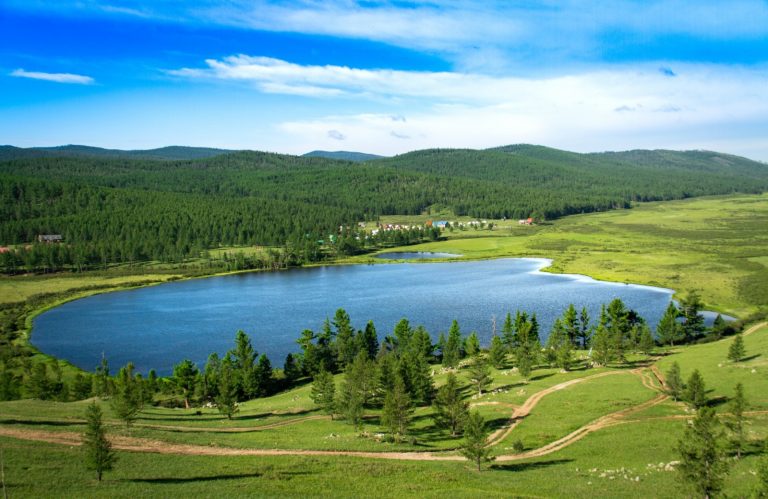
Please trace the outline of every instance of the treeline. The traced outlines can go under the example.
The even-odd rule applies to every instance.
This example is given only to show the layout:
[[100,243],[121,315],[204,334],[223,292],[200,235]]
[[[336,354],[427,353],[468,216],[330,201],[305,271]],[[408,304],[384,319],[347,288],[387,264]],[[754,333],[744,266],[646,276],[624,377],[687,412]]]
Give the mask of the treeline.
[[[422,151],[392,158],[359,163],[254,152],[241,152],[194,160],[171,161],[75,157],[22,158],[0,163],[0,246],[20,245],[21,250],[0,252],[0,264],[5,269],[52,269],[62,261],[76,269],[112,262],[148,261],[179,262],[212,248],[233,245],[291,246],[303,262],[324,256],[315,245],[341,235],[338,229],[385,215],[422,213],[434,205],[445,206],[457,214],[483,218],[554,218],[568,214],[628,207],[633,202],[736,192],[759,192],[768,189],[768,168],[741,158],[711,153],[650,152],[616,155],[581,155],[544,148],[521,147],[485,151],[445,150]],[[23,249],[41,234],[63,234],[65,247]],[[359,251],[366,246],[364,241],[346,246],[345,251]]]
[[[267,355],[256,352],[247,334],[238,330],[233,348],[223,356],[213,352],[203,367],[185,359],[175,366],[171,377],[160,378],[152,369],[145,378],[129,363],[112,376],[105,358],[92,374],[79,372],[66,381],[60,361],[34,362],[31,356],[6,355],[0,361],[0,401],[26,397],[63,401],[78,400],[93,396],[108,397],[116,413],[129,424],[146,404],[159,403],[184,406],[209,404],[231,419],[236,414],[240,402],[269,395],[311,381],[313,400],[324,412],[341,417],[358,427],[367,409],[381,408],[384,423],[398,440],[408,435],[409,417],[416,406],[434,405],[435,421],[455,435],[461,432],[466,413],[466,401],[456,374],[462,370],[473,393],[482,394],[493,381],[491,368],[516,370],[524,380],[530,380],[536,369],[556,367],[565,370],[582,367],[624,364],[631,353],[650,353],[656,346],[707,341],[740,331],[741,325],[717,320],[712,328],[705,328],[700,314],[701,302],[694,292],[683,300],[679,309],[672,303],[653,333],[644,319],[618,299],[601,308],[600,316],[594,321],[583,307],[579,312],[572,303],[557,320],[542,344],[537,315],[521,311],[506,316],[498,335],[495,331],[487,348],[482,348],[476,332],[464,335],[455,319],[446,335],[441,334],[435,343],[423,326],[414,326],[405,318],[398,322],[392,333],[380,337],[372,320],[361,330],[353,328],[349,315],[341,308],[316,331],[304,330],[296,341],[300,350],[287,356],[281,369],[276,369]],[[433,379],[437,368],[449,371],[448,383],[436,390]],[[337,386],[332,375],[343,372],[342,382]]]

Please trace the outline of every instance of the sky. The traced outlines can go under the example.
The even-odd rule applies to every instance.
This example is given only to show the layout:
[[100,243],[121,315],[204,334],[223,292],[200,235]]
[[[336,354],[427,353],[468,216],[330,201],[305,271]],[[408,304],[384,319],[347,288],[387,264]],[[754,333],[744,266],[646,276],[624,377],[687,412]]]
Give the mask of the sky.
[[145,149],[177,144],[300,154],[313,150],[347,150],[390,155],[426,148],[485,148],[518,143],[532,143],[581,152],[640,149],[716,150],[768,162],[768,0],[612,0],[448,0],[444,1],[246,0],[0,0],[0,143],[24,147],[78,144],[125,149]]

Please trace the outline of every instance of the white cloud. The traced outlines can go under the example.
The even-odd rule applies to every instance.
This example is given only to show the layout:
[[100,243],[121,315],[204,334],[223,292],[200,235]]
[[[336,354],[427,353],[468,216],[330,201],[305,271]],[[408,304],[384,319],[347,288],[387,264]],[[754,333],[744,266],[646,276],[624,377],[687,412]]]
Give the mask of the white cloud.
[[92,77],[82,75],[67,73],[56,73],[34,72],[26,71],[23,69],[16,69],[10,73],[11,76],[18,77],[42,80],[60,83],[88,85],[95,83]]
[[502,0],[466,0],[393,2],[386,0],[360,1],[344,0],[203,0],[192,2],[169,1],[148,3],[140,0],[60,0],[56,2],[41,0],[5,0],[10,8],[61,12],[67,14],[119,15],[149,17],[166,22],[231,26],[255,30],[328,36],[376,41],[442,56],[463,70],[494,72],[510,68],[528,72],[540,66],[554,71],[564,64],[600,60],[606,50],[622,52],[622,45],[637,48],[626,57],[644,56],[652,49],[660,59],[675,52],[675,46],[663,37],[682,35],[713,43],[732,40],[764,40],[768,33],[768,4],[763,0],[702,1],[698,0],[558,0],[536,0],[521,2]]
[[[671,78],[658,71],[658,64],[643,66],[602,69],[566,76],[529,79],[450,73],[367,71],[363,79],[354,70],[338,71],[334,67],[312,68],[292,65],[292,70],[281,74],[280,80],[291,86],[291,78],[305,83],[329,85],[364,102],[383,94],[393,99],[388,113],[338,114],[318,119],[296,120],[281,123],[277,128],[282,141],[293,152],[324,147],[327,143],[326,130],[355,130],[347,140],[347,148],[382,154],[395,154],[415,149],[435,147],[459,147],[482,148],[520,142],[539,143],[583,152],[636,148],[713,148],[710,144],[733,144],[723,151],[765,159],[768,155],[762,134],[768,126],[768,69],[676,64],[676,78]],[[407,114],[407,121],[392,118]],[[415,101],[421,104],[417,111],[412,105]]]

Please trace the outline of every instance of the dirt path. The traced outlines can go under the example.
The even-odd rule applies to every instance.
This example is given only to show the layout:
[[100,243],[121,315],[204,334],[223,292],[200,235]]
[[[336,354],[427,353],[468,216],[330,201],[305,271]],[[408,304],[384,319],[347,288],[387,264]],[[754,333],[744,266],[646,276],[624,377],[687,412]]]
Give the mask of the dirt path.
[[326,419],[330,419],[330,416],[324,415],[314,415],[280,421],[263,425],[248,427],[238,427],[212,428],[188,426],[164,425],[145,423],[137,423],[133,426],[152,429],[179,431],[177,432],[198,432],[203,433],[207,432],[216,433],[244,433],[255,432],[277,428],[314,420]]
[[742,334],[743,336],[747,336],[755,332],[761,328],[768,325],[768,322],[762,322],[752,326],[744,332]]
[[[346,456],[376,459],[424,461],[463,461],[464,457],[448,452],[380,452],[283,449],[243,449],[224,447],[178,444],[148,439],[120,436],[115,436],[111,439],[115,449],[127,451],[183,455],[233,456],[239,455],[256,456]],[[641,404],[603,416],[559,439],[539,448],[519,454],[497,456],[497,460],[503,462],[539,457],[558,451],[601,429],[621,424],[637,423],[652,420],[669,420],[689,418],[693,415],[675,415],[638,419],[627,419],[632,415],[661,403],[670,398],[662,391],[667,387],[663,376],[655,364],[649,367],[655,381],[644,368],[630,371],[641,378],[644,387],[663,392]],[[570,380],[539,391],[527,399],[522,406],[516,408],[511,417],[509,426],[498,430],[488,438],[492,446],[504,440],[524,417],[528,415],[543,397],[554,392],[588,380],[610,375],[620,374],[627,371],[608,371],[587,377]],[[81,445],[82,434],[73,432],[53,432],[0,426],[0,436],[72,446]],[[257,431],[327,417],[323,416],[309,416],[252,428],[209,429],[155,425],[145,426],[188,431]],[[768,324],[764,322],[753,326],[742,334],[749,335]],[[768,411],[746,411],[747,415],[767,415]]]
[[571,380],[558,384],[540,391],[528,398],[520,407],[516,408],[510,418],[510,422],[509,426],[503,427],[491,434],[488,438],[489,444],[495,445],[504,440],[525,417],[530,414],[531,410],[536,406],[543,397],[552,393],[566,388],[578,383],[610,375],[621,374],[623,371],[609,371],[585,377]]
[[[167,425],[147,423],[135,423],[131,426],[135,427],[162,430],[168,430],[178,432],[205,433],[247,433],[268,430],[282,427],[314,420],[330,419],[330,416],[324,415],[311,415],[257,426],[245,427],[210,427]],[[86,424],[84,419],[63,419],[33,418],[25,417],[23,420],[14,418],[5,418],[0,420],[0,424],[4,421],[18,422],[29,421],[33,421],[39,424],[60,424],[64,422],[68,424]],[[110,421],[106,423],[110,426],[118,426],[123,427],[125,423],[114,421]]]

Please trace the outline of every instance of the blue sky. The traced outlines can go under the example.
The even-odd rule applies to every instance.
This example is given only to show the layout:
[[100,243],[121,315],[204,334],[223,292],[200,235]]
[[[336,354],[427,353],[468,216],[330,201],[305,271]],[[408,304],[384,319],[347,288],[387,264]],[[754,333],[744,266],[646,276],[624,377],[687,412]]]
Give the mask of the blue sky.
[[429,147],[488,147],[527,141],[577,151],[623,150],[637,148],[712,149],[768,161],[768,3],[764,0],[700,1],[509,1],[451,0],[443,2],[367,1],[252,1],[4,0],[0,4],[0,143],[22,146],[76,144],[133,149],[177,144],[301,153],[314,149],[355,150],[389,155]]

